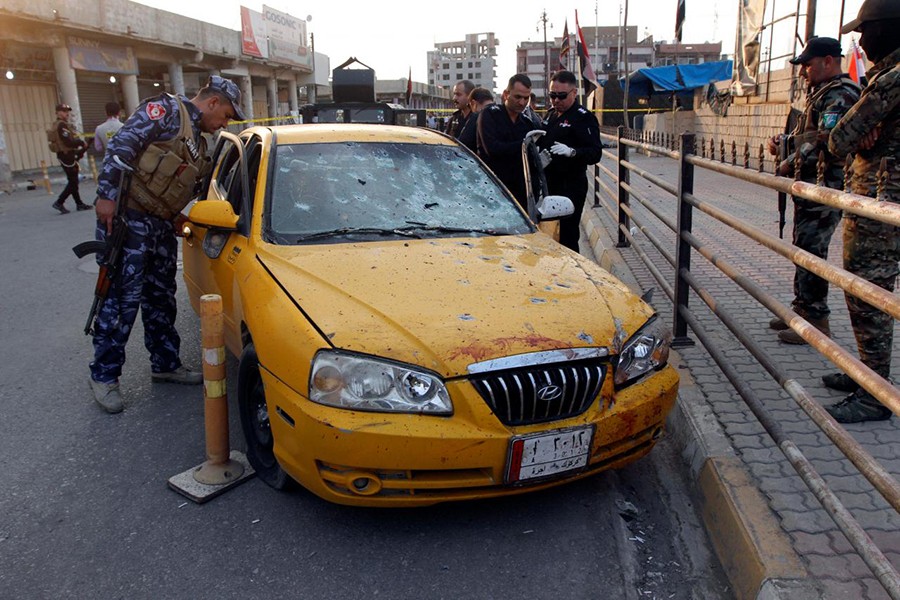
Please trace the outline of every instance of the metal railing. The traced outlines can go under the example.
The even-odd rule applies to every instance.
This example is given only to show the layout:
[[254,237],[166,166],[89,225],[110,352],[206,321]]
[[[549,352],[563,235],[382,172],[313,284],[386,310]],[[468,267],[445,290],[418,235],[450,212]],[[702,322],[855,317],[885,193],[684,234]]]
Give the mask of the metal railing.
[[[617,153],[604,148],[603,155],[617,162],[615,172],[598,162],[594,174],[594,207],[602,206],[618,225],[617,247],[632,247],[673,304],[672,324],[674,347],[694,345],[687,332],[691,330],[814,495],[893,600],[900,600],[900,575],[833,492],[752,389],[731,364],[689,306],[691,289],[723,324],[896,511],[900,512],[900,483],[815,401],[806,389],[754,340],[690,269],[694,253],[707,260],[762,305],[781,319],[809,344],[861,385],[894,413],[900,415],[900,391],[789,308],[691,232],[696,210],[722,223],[890,315],[900,319],[900,302],[893,294],[749,224],[694,194],[694,175],[697,168],[709,170],[801,198],[824,204],[870,219],[900,225],[900,205],[764,173],[765,157],[760,147],[756,169],[750,168],[750,148],[745,144],[741,167],[737,163],[737,145],[731,143],[731,164],[727,164],[725,140],[718,141],[719,161],[715,160],[716,144],[710,139],[708,159],[705,139],[697,155],[694,134],[684,134],[677,138],[660,132],[639,133],[619,127],[615,135],[600,133],[604,141],[616,143]],[[673,184],[629,161],[631,148],[678,161],[678,181]],[[631,173],[675,197],[677,204],[675,222],[631,183]],[[636,201],[675,235],[675,256],[635,212],[630,201]],[[674,271],[674,281],[669,280],[633,237],[639,229]],[[616,183],[615,191],[602,179],[601,174]],[[819,177],[821,182],[824,158],[820,156]],[[610,202],[601,202],[604,193]]]

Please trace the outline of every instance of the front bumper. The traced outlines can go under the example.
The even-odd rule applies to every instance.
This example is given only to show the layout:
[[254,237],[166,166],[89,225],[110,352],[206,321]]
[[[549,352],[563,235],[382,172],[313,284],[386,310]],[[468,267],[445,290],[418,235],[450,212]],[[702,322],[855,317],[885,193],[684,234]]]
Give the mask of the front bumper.
[[[427,505],[447,501],[485,498],[521,493],[557,485],[629,463],[648,453],[661,433],[665,418],[675,401],[679,379],[674,369],[668,366],[614,395],[610,376],[606,379],[597,400],[582,414],[559,421],[525,426],[503,426],[484,401],[467,380],[447,383],[456,413],[448,417],[346,411],[316,404],[298,394],[266,370],[262,370],[277,459],[286,472],[314,494],[335,503],[366,506],[404,506]],[[553,478],[513,484],[505,483],[510,440],[512,436],[591,424],[595,432],[586,467]]]

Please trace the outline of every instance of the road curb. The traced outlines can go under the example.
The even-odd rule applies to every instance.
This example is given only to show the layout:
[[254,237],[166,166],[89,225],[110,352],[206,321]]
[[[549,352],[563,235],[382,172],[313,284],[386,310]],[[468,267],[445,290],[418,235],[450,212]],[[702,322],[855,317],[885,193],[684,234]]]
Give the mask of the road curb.
[[[823,597],[818,587],[807,571],[803,562],[744,464],[736,454],[729,440],[680,356],[673,350],[670,361],[681,376],[677,403],[667,419],[667,429],[678,445],[700,496],[700,510],[707,532],[737,598],[741,600],[811,600]],[[581,218],[581,224],[598,263],[638,294],[641,289],[594,209],[587,207]]]

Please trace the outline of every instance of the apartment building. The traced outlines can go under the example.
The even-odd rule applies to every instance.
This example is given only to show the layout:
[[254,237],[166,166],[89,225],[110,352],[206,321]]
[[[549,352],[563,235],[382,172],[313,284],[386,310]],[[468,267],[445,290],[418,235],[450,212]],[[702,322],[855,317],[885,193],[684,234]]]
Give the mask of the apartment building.
[[451,88],[459,81],[470,80],[478,87],[483,87],[495,92],[496,86],[496,47],[500,44],[493,32],[466,34],[465,40],[435,44],[435,49],[427,53],[428,71],[428,84]]

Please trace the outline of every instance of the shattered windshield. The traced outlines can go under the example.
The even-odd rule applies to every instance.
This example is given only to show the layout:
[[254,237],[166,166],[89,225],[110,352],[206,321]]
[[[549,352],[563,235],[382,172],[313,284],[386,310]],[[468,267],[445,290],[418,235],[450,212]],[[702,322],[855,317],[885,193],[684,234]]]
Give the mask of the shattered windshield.
[[523,234],[533,232],[533,226],[501,188],[472,156],[459,148],[430,144],[341,142],[333,143],[281,145],[277,147],[266,218],[266,239],[278,244],[321,243],[384,239]]

